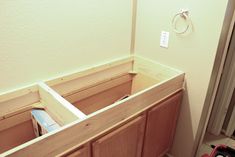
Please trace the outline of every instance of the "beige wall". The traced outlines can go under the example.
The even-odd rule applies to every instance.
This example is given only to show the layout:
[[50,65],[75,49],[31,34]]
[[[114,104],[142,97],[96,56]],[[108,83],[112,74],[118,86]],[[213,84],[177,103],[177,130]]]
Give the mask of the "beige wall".
[[[0,0],[0,7],[0,89],[0,93],[34,83],[41,80],[47,79],[69,73],[88,66],[124,56],[129,54],[131,31],[131,1],[121,0],[86,0],[82,1],[74,0],[7,0]],[[195,137],[205,98],[221,29],[227,1],[215,0],[180,0],[176,1],[164,0],[138,0],[137,21],[137,27],[135,49],[136,54],[144,56],[186,72],[186,90],[181,112],[179,119],[179,123],[172,153],[177,157],[191,157],[190,154]],[[181,8],[189,8],[194,28],[193,33],[187,36],[176,35],[172,30],[171,25],[172,16]],[[161,30],[170,31],[169,49],[159,48],[159,39]]]
[[13,89],[25,86],[41,80],[46,79],[75,71],[79,68],[83,68],[87,66],[127,55],[129,54],[131,29],[131,1],[121,0],[104,0],[100,1],[96,0],[44,0],[1,0],[0,3],[0,93]]
[[[177,127],[177,132],[171,153],[177,157],[192,157],[191,153],[199,123],[200,118],[212,70],[216,52],[221,30],[227,1],[215,0],[179,0],[175,1],[167,0],[138,0],[137,19],[137,25],[135,53],[142,56],[147,57],[167,65],[174,67],[183,71],[186,73],[186,90]],[[193,32],[186,36],[178,35],[173,32],[171,25],[172,16],[182,8],[189,9],[193,25]],[[170,32],[169,47],[168,49],[161,48],[159,45],[160,39],[160,33],[162,30]]]

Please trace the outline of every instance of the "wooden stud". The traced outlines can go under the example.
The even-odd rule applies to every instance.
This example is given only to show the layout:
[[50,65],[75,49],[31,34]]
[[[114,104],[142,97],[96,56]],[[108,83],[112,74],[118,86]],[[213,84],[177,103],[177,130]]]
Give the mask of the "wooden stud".
[[45,84],[43,83],[39,83],[39,92],[41,97],[41,101],[46,104],[46,111],[61,125],[69,124],[70,123],[80,118],[82,119],[86,117],[86,115],[84,114],[64,99],[58,94]]

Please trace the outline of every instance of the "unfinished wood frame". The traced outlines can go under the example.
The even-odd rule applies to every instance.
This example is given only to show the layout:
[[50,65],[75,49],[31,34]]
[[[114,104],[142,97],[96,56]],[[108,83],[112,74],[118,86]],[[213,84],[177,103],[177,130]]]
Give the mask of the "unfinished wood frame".
[[[41,138],[35,139],[4,153],[3,155],[14,156],[23,156],[28,154],[32,154],[43,156],[55,156],[67,152],[72,149],[77,149],[92,140],[104,134],[108,131],[128,121],[144,112],[168,97],[182,90],[184,81],[184,73],[180,71],[173,69],[144,58],[135,56],[133,56],[119,60],[96,67],[91,68],[71,75],[65,76],[39,84],[34,89],[35,94],[34,103],[38,102],[45,103],[45,107],[49,110],[53,118],[61,123],[67,124],[60,129],[54,132],[46,134]],[[85,108],[90,110],[84,110],[81,106]],[[27,104],[32,104],[30,100]],[[121,99],[126,96],[128,98]]]
[[61,126],[68,124],[78,119],[83,117],[79,114],[74,113],[74,110],[69,109],[74,107],[70,104],[66,104],[60,100],[60,96],[55,94],[47,88],[42,83],[19,91],[17,91],[9,94],[9,98],[5,95],[0,96],[0,140],[0,153],[15,147],[31,140],[36,139],[36,137],[34,133],[33,126],[31,118],[31,111],[34,109],[43,109]]
[[142,151],[142,147],[143,143],[145,126],[146,120],[146,116],[142,115],[129,122],[104,136],[92,143],[92,151],[93,157],[111,157],[109,156],[116,157],[121,157],[119,156],[126,157],[141,157]]

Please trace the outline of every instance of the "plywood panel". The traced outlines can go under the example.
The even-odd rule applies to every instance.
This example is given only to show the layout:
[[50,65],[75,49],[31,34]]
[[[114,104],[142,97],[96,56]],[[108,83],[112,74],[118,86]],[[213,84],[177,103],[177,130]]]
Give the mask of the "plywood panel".
[[33,130],[33,126],[31,120],[29,120],[10,128],[0,131],[0,153],[2,153],[21,144],[22,144],[35,138],[35,135]]
[[82,100],[75,103],[74,104],[76,107],[80,109],[83,113],[88,114],[92,113],[107,106],[112,104],[123,96],[131,93],[131,81],[128,82],[123,84],[112,88],[103,92],[99,93],[87,98]]
[[[9,99],[11,100],[5,101],[0,103],[0,117],[5,115],[9,113],[11,113],[23,108],[31,105],[40,101],[39,94],[38,92],[29,92],[29,93],[21,95],[21,96],[15,98]],[[9,97],[11,97],[10,95]]]
[[93,85],[88,87],[84,87],[84,89],[77,90],[79,91],[75,93],[67,96],[65,96],[65,99],[69,101],[70,103],[74,103],[78,101],[78,100],[82,100],[93,95],[97,94],[112,88],[127,82],[131,81],[133,77],[131,74],[127,74],[112,78],[111,78],[107,80],[101,82],[97,82],[97,83]]

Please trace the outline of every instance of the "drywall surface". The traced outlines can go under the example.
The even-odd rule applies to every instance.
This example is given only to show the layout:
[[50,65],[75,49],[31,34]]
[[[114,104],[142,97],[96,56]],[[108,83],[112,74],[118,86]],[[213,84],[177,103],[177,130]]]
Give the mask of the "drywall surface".
[[[194,142],[207,91],[212,70],[220,35],[226,8],[227,1],[213,0],[180,0],[176,1],[164,0],[138,0],[137,18],[136,41],[135,54],[147,57],[162,63],[181,70],[186,73],[186,88],[180,114],[175,138],[171,152],[176,157],[192,157],[193,142]],[[182,8],[185,9],[189,9],[190,15],[193,25],[192,32],[186,35],[178,35],[173,32],[171,22],[174,15]],[[162,30],[170,32],[169,46],[167,49],[159,47],[160,39],[160,34]],[[184,21],[180,21],[177,25],[182,30],[184,26]]]
[[131,32],[131,19],[132,5],[131,1],[121,0],[104,0],[100,1],[94,0],[84,0],[82,1],[76,0],[2,0],[0,2],[0,66],[0,93],[32,84],[38,81],[51,78],[78,70],[80,68],[84,68],[88,66],[124,56],[129,55]]

